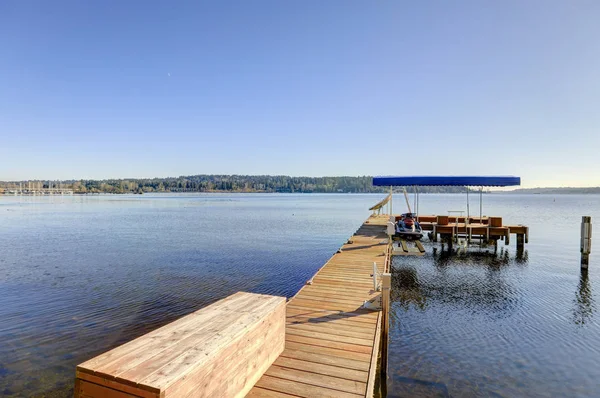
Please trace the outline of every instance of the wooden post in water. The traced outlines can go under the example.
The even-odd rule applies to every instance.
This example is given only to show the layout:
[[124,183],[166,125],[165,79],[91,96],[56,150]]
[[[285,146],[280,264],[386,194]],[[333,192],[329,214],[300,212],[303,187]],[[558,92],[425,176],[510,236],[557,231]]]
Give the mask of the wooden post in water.
[[388,353],[389,316],[390,304],[391,278],[391,273],[383,273],[382,276],[382,331],[381,338],[382,342],[381,361],[381,370],[382,376],[381,381],[382,385],[387,383]]
[[581,249],[580,247],[581,255],[581,269],[588,269],[589,259],[589,255],[591,252],[592,226],[590,216],[582,216],[581,233]]
[[517,234],[516,238],[517,240],[517,250],[519,251],[523,251],[524,249],[525,235],[523,234]]

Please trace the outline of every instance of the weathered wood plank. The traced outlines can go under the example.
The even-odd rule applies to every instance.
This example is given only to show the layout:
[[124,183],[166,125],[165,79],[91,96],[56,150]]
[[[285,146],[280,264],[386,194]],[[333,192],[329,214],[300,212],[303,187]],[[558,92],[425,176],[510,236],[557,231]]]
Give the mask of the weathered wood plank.
[[343,370],[348,369],[360,371],[369,373],[369,363],[362,361],[344,358],[326,354],[327,353],[316,353],[314,352],[297,350],[286,348],[280,357],[295,359],[318,364],[330,365]]
[[345,304],[352,305],[356,307],[360,307],[364,301],[359,298],[339,298],[326,296],[312,295],[307,292],[303,292],[296,297],[298,298],[316,300],[326,302]]
[[259,387],[254,387],[246,397],[249,398],[288,398],[299,397],[296,395],[292,395],[280,392],[270,390]]
[[289,342],[303,343],[312,345],[317,346],[333,348],[360,353],[371,355],[372,347],[350,343],[338,342],[330,340],[326,340],[319,338],[310,337],[293,334],[290,334],[290,330],[286,330],[286,343]]
[[336,303],[329,303],[325,301],[319,300],[303,299],[305,298],[298,297],[293,301],[294,305],[300,306],[316,310],[325,310],[345,312],[354,312],[360,310],[360,306],[356,305]]
[[327,346],[316,346],[312,344],[304,342],[298,342],[286,340],[285,347],[289,349],[325,355],[329,355],[335,357],[348,359],[356,361],[370,362],[371,357],[369,354],[365,354],[360,352],[351,351]]
[[353,398],[360,397],[360,394],[355,394],[309,384],[280,378],[267,375],[264,375],[256,384],[257,387],[279,392],[283,392],[305,398]]
[[368,376],[368,372],[324,364],[317,363],[299,359],[286,357],[282,355],[275,361],[273,365],[293,369],[299,370],[345,379],[366,383]]
[[364,395],[366,391],[366,380],[363,382],[324,375],[322,374],[304,371],[296,369],[277,366],[278,365],[274,365],[269,368],[265,375],[309,384],[334,390],[350,393]]
[[372,352],[371,351],[372,343],[373,343],[372,339],[365,339],[361,338],[353,337],[342,336],[325,332],[311,330],[299,329],[301,328],[288,327],[286,331],[287,336],[293,335],[298,336],[309,337],[322,340],[327,340],[338,343],[344,343],[369,347],[368,353]]
[[[76,379],[79,381],[85,381],[113,389],[116,389],[134,396],[144,398],[155,398],[160,394],[160,390],[151,388],[146,386],[139,386],[132,382],[124,380],[114,380],[103,378],[99,376],[83,372],[76,371]],[[77,397],[78,384],[76,382],[75,395]]]
[[342,298],[361,299],[365,297],[372,298],[378,295],[380,292],[371,292],[371,289],[364,289],[353,291],[349,291],[345,289],[340,289],[328,290],[321,287],[314,287],[309,285],[302,289],[302,294],[308,294],[312,296],[327,297],[338,298]]
[[84,380],[80,380],[76,385],[76,389],[74,392],[77,397],[84,398],[96,398],[100,397],[107,398],[137,398],[138,396],[117,390],[93,383]]
[[368,339],[374,337],[374,328],[370,327],[363,328],[359,327],[354,324],[353,325],[328,322],[311,322],[306,319],[288,319],[286,321],[286,327],[320,331],[327,331],[333,334],[337,334],[352,337],[359,337]]
[[295,301],[288,304],[288,309],[295,311],[299,311],[300,314],[309,314],[315,317],[334,317],[340,319],[345,319],[358,322],[369,323],[377,323],[377,315],[373,311],[362,309],[352,309],[348,310],[315,308],[314,304],[310,306],[298,305],[297,306]]

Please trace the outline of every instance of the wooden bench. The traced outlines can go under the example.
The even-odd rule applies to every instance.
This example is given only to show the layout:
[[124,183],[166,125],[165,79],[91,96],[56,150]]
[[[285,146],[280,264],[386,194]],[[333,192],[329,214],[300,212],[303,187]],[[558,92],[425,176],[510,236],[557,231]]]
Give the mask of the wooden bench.
[[228,297],[81,364],[76,368],[75,397],[104,397],[108,398],[155,397],[242,397],[251,389],[284,349],[285,339],[285,298],[240,292]]

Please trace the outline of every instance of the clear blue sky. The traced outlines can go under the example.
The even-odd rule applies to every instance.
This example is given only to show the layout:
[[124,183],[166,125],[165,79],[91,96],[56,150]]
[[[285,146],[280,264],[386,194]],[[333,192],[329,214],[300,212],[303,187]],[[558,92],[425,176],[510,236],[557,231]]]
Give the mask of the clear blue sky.
[[522,176],[524,186],[600,185],[600,2],[594,1],[250,1],[4,1],[0,2],[0,180],[175,176],[205,173],[323,175],[434,174],[512,174]]

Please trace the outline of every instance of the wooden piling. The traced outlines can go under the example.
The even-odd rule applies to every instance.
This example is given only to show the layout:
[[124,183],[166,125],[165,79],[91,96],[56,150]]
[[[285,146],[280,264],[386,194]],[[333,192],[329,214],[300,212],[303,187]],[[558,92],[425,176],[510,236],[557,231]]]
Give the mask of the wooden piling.
[[390,303],[391,281],[391,273],[384,273],[382,276],[382,331],[381,338],[382,342],[381,353],[381,362],[382,384],[386,382],[387,378],[388,362],[389,319]]
[[581,226],[581,240],[580,244],[581,260],[581,269],[587,269],[589,264],[589,255],[591,251],[592,229],[591,218],[590,216],[583,216]]
[[523,234],[518,234],[516,235],[517,249],[518,251],[522,251],[524,249],[525,239],[525,235]]

